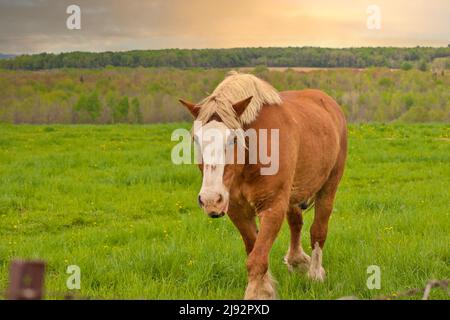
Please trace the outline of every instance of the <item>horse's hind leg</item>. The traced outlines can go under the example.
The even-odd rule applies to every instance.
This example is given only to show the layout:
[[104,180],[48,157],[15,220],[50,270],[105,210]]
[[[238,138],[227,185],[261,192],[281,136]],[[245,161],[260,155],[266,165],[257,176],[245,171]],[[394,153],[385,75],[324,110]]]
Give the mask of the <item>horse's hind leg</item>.
[[317,193],[315,201],[315,211],[313,223],[310,229],[311,239],[311,245],[313,249],[311,256],[311,260],[308,275],[310,279],[323,281],[325,277],[325,271],[322,265],[322,252],[326,239],[327,235],[329,218],[332,212],[334,199],[340,179],[342,175],[342,171],[337,170],[333,170],[329,178],[320,191]]
[[310,258],[303,250],[301,244],[301,230],[303,225],[303,221],[302,212],[300,208],[292,206],[294,207],[290,207],[287,213],[287,218],[290,229],[291,238],[290,241],[290,246],[286,255],[284,258],[284,261],[288,267],[288,270],[292,272],[295,268],[302,272],[307,272],[309,268]]

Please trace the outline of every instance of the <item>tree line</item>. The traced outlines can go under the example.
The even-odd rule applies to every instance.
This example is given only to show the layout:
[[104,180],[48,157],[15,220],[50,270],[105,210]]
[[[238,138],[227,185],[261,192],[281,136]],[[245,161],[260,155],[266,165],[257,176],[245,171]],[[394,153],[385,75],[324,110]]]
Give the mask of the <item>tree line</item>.
[[0,68],[15,70],[37,70],[61,68],[103,68],[107,66],[126,67],[163,67],[186,68],[227,68],[260,66],[275,67],[347,67],[358,68],[377,67],[400,68],[406,69],[430,63],[437,58],[450,57],[450,47],[442,47],[438,48],[426,47],[403,48],[383,47],[343,48],[339,49],[312,47],[289,47],[285,48],[272,47],[268,48],[201,49],[175,49],[153,50],[140,50],[121,52],[75,52],[55,54],[47,53],[28,55],[21,55],[11,59],[0,60]]

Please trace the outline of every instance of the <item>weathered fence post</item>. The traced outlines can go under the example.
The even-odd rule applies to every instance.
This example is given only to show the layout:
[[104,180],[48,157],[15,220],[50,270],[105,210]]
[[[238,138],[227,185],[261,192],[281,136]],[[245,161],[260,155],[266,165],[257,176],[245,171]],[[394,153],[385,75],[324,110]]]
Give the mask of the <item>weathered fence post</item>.
[[42,299],[44,291],[44,281],[45,265],[44,261],[36,260],[29,261],[13,260],[10,266],[9,287],[7,293],[7,299],[14,300],[38,300]]

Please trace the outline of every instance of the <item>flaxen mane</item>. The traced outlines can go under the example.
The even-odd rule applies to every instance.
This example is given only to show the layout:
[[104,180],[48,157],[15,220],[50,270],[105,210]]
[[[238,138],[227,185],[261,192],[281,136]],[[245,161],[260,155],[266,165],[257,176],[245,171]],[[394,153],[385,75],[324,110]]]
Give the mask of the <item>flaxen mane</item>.
[[[205,123],[210,119],[213,114],[217,113],[228,128],[241,128],[243,125],[248,124],[255,120],[260,110],[264,104],[276,104],[278,105],[282,103],[280,96],[276,89],[266,82],[250,74],[242,74],[232,70],[228,75],[217,87],[212,94],[199,103],[200,111],[197,120]],[[237,119],[232,105],[251,96],[253,97],[243,114]]]

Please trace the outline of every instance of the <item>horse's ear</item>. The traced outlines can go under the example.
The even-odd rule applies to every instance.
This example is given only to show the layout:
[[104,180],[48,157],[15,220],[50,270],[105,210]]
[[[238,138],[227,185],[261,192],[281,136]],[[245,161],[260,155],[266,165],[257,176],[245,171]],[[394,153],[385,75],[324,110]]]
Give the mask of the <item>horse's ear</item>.
[[194,117],[195,118],[197,118],[200,108],[195,105],[195,104],[185,101],[181,99],[180,98],[179,102],[186,107],[189,111]]
[[233,108],[235,111],[238,117],[242,115],[251,101],[253,97],[251,96],[247,98],[234,104],[233,103]]

